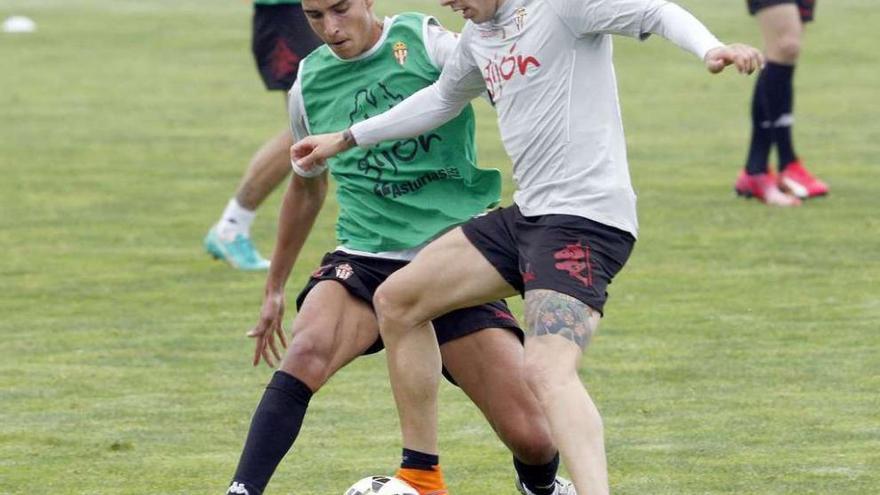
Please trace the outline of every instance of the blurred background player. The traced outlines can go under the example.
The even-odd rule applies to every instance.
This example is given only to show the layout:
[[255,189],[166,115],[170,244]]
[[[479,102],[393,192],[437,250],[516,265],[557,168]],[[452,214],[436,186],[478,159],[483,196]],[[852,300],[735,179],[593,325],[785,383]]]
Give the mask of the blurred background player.
[[[204,240],[204,249],[214,257],[228,262],[232,267],[244,270],[266,270],[270,262],[262,257],[251,241],[250,228],[259,206],[284,179],[290,170],[289,149],[292,144],[292,135],[289,129],[285,129],[263,144],[252,157],[234,197],[230,199],[218,222],[210,229]],[[322,43],[308,26],[299,0],[254,0],[254,8],[252,34],[252,50],[258,69],[267,89],[284,91],[285,96],[296,78],[300,60]]]
[[[829,189],[826,184],[812,176],[806,169],[794,149],[792,137],[794,91],[793,80],[795,68],[800,52],[805,23],[813,20],[816,0],[747,0],[750,13],[756,17],[764,39],[767,63],[756,83],[752,106],[753,132],[747,161],[734,186],[738,196],[755,197],[767,204],[779,206],[798,206],[802,199],[826,195]],[[769,165],[769,155],[774,143],[778,153],[778,175],[774,174]]]
[[[423,244],[498,202],[502,180],[498,170],[481,170],[475,166],[474,111],[468,106],[452,122],[413,139],[385,142],[368,151],[356,149],[327,164],[337,183],[336,194],[340,210],[336,225],[340,247],[326,255],[297,298],[298,315],[294,321],[291,341],[255,412],[235,475],[227,491],[229,495],[259,495],[298,436],[312,396],[337,372],[359,356],[381,350],[377,319],[371,303],[375,288],[392,273],[407,265]],[[372,13],[373,0],[303,0],[303,9],[316,33],[327,43],[305,59],[289,97],[291,127],[298,138],[364,120],[434,82],[457,47],[457,35],[443,29],[432,17],[409,13],[382,21]],[[539,403],[523,382],[523,334],[504,302],[497,301],[445,314],[433,321],[447,373],[478,407],[513,454],[517,489],[525,495],[575,495],[570,482],[555,477],[560,461]],[[255,341],[254,366],[262,359],[272,366],[281,356],[276,337],[283,344],[284,286],[324,201],[328,185],[328,168],[309,173],[296,168],[281,207],[276,246],[267,278],[260,321],[249,334]],[[445,495],[444,483],[438,456],[405,450],[398,475],[424,494]]]

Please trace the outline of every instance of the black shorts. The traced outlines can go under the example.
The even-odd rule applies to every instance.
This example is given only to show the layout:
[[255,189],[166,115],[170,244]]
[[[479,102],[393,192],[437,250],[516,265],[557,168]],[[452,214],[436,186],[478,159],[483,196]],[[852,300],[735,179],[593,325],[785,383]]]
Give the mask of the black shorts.
[[803,22],[811,22],[814,18],[816,4],[816,0],[747,0],[748,9],[751,15],[755,14],[760,10],[769,7],[782,4],[797,4]]
[[312,31],[300,4],[281,4],[277,5],[254,5],[252,36],[252,50],[258,70],[267,89],[288,91],[296,78],[300,61],[323,42]]
[[[409,263],[405,261],[392,260],[354,255],[339,251],[325,254],[319,268],[313,272],[309,280],[297,298],[296,307],[300,309],[307,295],[318,282],[325,280],[333,280],[343,285],[349,293],[372,306],[372,299],[377,287],[393,273]],[[477,306],[459,309],[437,318],[432,322],[440,345],[486,328],[505,328],[515,333],[522,343],[524,334],[517,321],[510,311],[505,301],[501,300]],[[385,347],[380,338],[363,354],[377,353]]]
[[524,295],[527,290],[547,289],[566,294],[575,298],[602,313],[608,296],[606,290],[613,278],[622,268],[632,252],[635,239],[630,233],[581,217],[569,215],[548,215],[529,217],[523,216],[517,205],[501,208],[471,220],[462,226],[464,234],[510,285]]

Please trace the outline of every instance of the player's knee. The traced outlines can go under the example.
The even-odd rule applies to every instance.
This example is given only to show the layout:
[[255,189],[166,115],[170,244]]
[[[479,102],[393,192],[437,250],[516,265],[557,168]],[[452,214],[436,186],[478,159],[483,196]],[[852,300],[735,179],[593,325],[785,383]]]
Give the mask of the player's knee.
[[281,370],[296,377],[307,385],[314,393],[326,383],[335,371],[332,367],[332,350],[324,343],[307,332],[304,332],[295,336],[290,343],[283,361],[280,366]]
[[374,295],[373,300],[373,304],[383,332],[390,331],[394,331],[399,328],[408,328],[418,323],[414,321],[413,306],[414,301],[406,291],[394,284],[390,284],[386,282],[379,286]]
[[532,417],[523,416],[526,421],[502,421],[495,425],[499,435],[514,455],[521,461],[527,464],[534,465],[543,464],[550,461],[555,454],[557,450],[553,442],[547,425],[542,416]]
[[801,41],[800,36],[792,34],[792,35],[782,37],[776,44],[774,51],[782,63],[795,63],[799,57],[801,50]]
[[555,359],[543,352],[534,352],[534,349],[529,349],[524,358],[524,372],[526,384],[534,395],[543,403],[556,391],[568,386],[573,378],[577,379],[576,369],[569,365],[565,360]]
[[520,441],[510,443],[509,447],[514,456],[522,462],[531,465],[540,465],[545,464],[553,458],[557,450],[549,436],[526,435],[516,439]]
[[526,359],[524,366],[524,371],[526,384],[532,393],[540,400],[545,396],[553,384],[551,367],[546,364],[539,361],[534,358]]

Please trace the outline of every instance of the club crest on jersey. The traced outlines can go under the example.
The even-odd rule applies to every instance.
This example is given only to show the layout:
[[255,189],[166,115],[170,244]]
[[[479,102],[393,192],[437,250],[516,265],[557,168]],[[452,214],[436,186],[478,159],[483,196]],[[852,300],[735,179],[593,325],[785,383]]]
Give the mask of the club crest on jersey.
[[353,269],[349,263],[344,263],[336,266],[335,270],[336,278],[342,280],[346,280],[353,275]]
[[404,65],[407,59],[408,55],[408,50],[407,46],[404,42],[398,41],[393,45],[393,54],[395,58],[400,65]]
[[524,25],[526,16],[527,16],[527,12],[524,7],[520,7],[515,10],[514,19],[517,30],[521,31]]

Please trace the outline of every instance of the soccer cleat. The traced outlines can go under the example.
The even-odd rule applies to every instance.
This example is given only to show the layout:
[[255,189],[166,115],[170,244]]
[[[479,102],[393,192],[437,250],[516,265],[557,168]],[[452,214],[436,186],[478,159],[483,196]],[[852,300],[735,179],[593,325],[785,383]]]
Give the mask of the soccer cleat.
[[210,229],[203,242],[205,250],[216,259],[224,260],[233,267],[241,270],[250,271],[258,271],[267,270],[270,264],[269,261],[262,257],[251,242],[250,238],[240,233],[235,235],[233,239],[228,241],[221,238],[218,233],[215,225]]
[[783,207],[798,206],[801,204],[801,200],[780,190],[773,175],[769,173],[754,175],[748,175],[743,169],[737,179],[735,185],[735,191],[737,195],[749,198],[754,197],[766,204]]
[[[557,476],[554,481],[554,489],[551,495],[577,495],[574,485],[571,481],[559,476]],[[534,495],[534,493],[524,486],[518,476],[515,485],[520,494],[525,495]]]
[[778,182],[781,189],[803,199],[828,195],[829,189],[827,185],[810,174],[799,160],[789,163],[780,174]]

